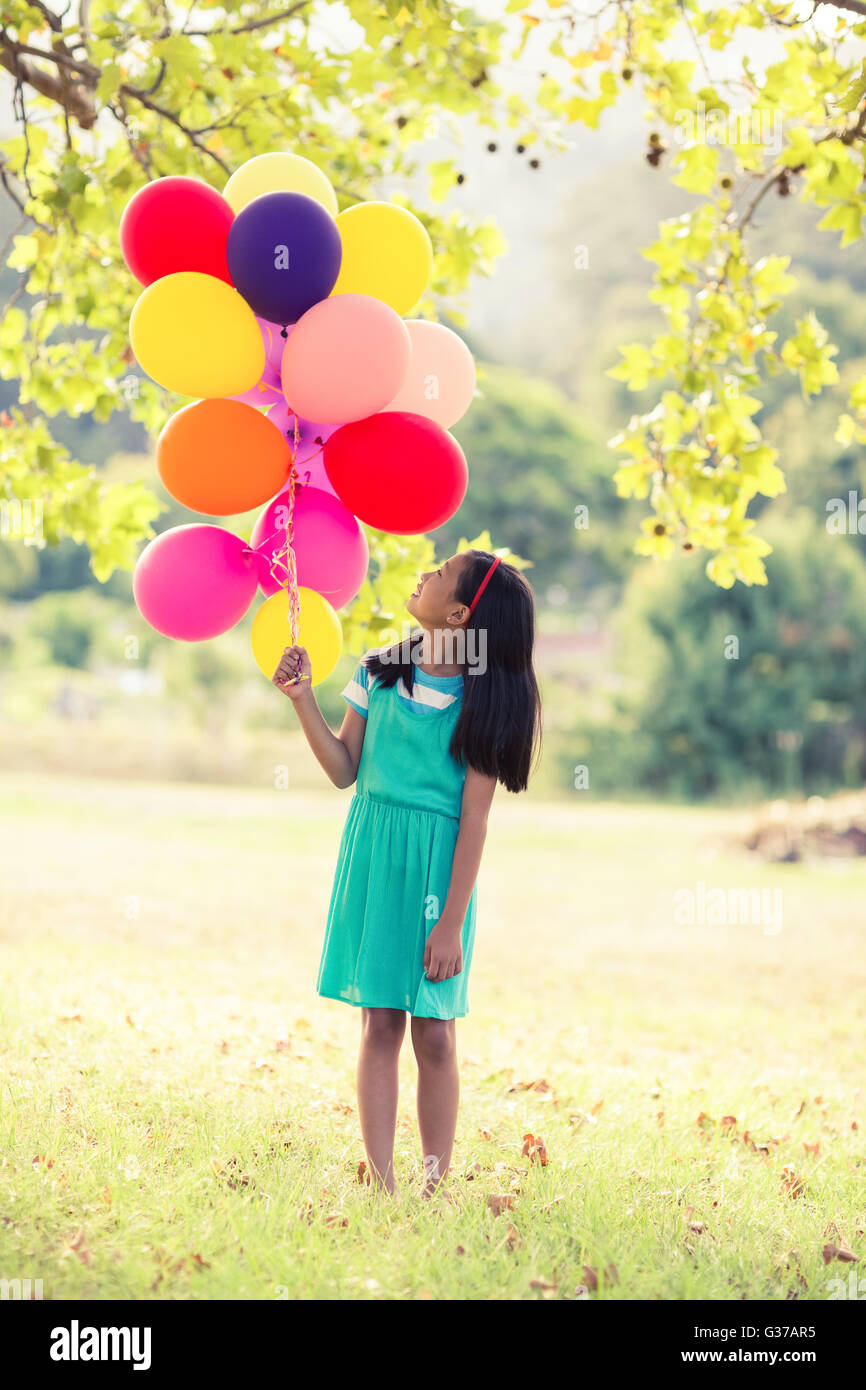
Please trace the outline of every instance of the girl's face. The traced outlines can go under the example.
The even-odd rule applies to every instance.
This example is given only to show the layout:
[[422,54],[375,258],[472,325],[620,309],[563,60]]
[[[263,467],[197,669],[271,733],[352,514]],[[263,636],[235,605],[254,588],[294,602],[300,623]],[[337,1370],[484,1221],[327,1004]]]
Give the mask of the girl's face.
[[459,577],[469,557],[465,553],[451,556],[438,569],[422,573],[417,588],[406,602],[406,609],[422,627],[429,630],[460,626],[468,614],[468,606],[456,599],[455,592]]

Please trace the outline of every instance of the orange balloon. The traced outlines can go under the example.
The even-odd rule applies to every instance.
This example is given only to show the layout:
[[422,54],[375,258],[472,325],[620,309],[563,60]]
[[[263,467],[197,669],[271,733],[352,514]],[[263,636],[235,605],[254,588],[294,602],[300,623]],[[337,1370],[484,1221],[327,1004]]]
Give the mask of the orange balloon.
[[168,420],[157,441],[157,467],[163,483],[172,497],[195,512],[222,516],[245,512],[266,502],[284,488],[290,473],[291,453],[287,437],[257,409],[245,403],[226,398],[210,398],[185,406]]

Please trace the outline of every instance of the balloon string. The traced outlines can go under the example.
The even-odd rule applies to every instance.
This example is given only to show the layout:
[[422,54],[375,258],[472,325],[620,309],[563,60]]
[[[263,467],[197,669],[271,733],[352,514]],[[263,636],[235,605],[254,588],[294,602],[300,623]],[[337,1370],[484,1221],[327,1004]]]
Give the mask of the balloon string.
[[289,645],[293,646],[297,643],[300,629],[300,604],[298,587],[296,558],[294,548],[294,512],[297,480],[296,459],[300,440],[298,422],[295,414],[293,436],[290,442],[291,458],[285,505],[286,515],[285,530],[281,527],[257,547],[260,554],[272,540],[282,535],[281,543],[273,550],[269,567],[269,574],[279,586],[285,588],[287,595],[287,612],[289,632]]

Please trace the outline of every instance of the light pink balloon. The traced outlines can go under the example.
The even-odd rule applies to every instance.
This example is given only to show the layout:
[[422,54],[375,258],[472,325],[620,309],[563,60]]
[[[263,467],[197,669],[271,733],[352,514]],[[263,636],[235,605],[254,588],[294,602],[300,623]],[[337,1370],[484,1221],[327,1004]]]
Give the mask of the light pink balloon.
[[[324,467],[324,443],[339,426],[312,422],[298,416],[298,447],[295,462],[299,483],[321,489],[336,496]],[[288,407],[284,400],[269,411],[267,417],[285,436],[290,446],[294,448],[294,431],[295,415]]]
[[411,360],[403,385],[385,409],[389,411],[406,411],[426,416],[447,430],[464,415],[471,402],[476,387],[476,372],[474,360],[467,346],[457,334],[443,325],[423,320],[411,320],[405,322],[411,344]]
[[190,524],[169,529],[151,540],[139,556],[133,575],[133,595],[140,613],[150,625],[165,636],[184,641],[206,640],[229,630],[244,616],[256,592],[258,572],[255,557],[247,543],[233,533],[219,526],[206,524]]
[[[356,596],[364,581],[369,561],[367,540],[356,518],[336,496],[314,487],[304,486],[297,489],[295,497],[293,544],[299,585],[315,590],[329,601],[333,608],[339,609]],[[261,558],[259,581],[263,594],[270,596],[284,586],[269,571],[272,558],[285,542],[288,494],[284,491],[274,498],[255,523],[250,542]]]
[[298,321],[284,351],[282,362],[282,386],[289,407],[309,419],[325,421],[338,425],[362,419],[384,408],[402,387],[411,357],[409,334],[401,318],[383,301],[361,294],[345,294],[318,301]]

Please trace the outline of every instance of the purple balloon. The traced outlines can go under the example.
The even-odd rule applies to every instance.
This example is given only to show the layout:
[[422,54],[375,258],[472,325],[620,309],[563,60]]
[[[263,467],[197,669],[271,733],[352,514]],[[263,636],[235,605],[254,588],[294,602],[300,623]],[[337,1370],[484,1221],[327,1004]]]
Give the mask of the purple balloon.
[[235,287],[257,315],[277,325],[292,325],[313,305],[328,297],[338,277],[342,255],[341,238],[334,219],[317,200],[303,193],[279,191],[258,196],[237,214],[230,227],[227,245],[228,268]]
[[169,529],[150,541],[139,557],[133,575],[133,595],[139,611],[151,627],[168,637],[186,641],[206,640],[228,631],[245,615],[256,592],[259,565],[250,547],[237,535],[217,525],[190,524]]
[[[305,486],[297,489],[295,496],[293,539],[299,585],[312,589],[324,596],[336,610],[341,608],[357,595],[365,578],[369,561],[369,553],[366,538],[356,518],[339,498],[318,488]],[[261,559],[259,582],[264,594],[270,596],[284,585],[270,573],[271,560],[285,543],[288,493],[284,491],[275,497],[256,520],[249,543],[256,549]]]
[[253,386],[231,398],[261,408],[278,407],[280,403],[285,404],[279,372],[266,360],[264,371],[259,381]]
[[[332,424],[323,424],[310,421],[298,415],[299,442],[295,462],[299,484],[321,489],[336,496],[324,467],[324,444],[339,426]],[[291,411],[283,398],[282,402],[274,405],[268,412],[267,417],[285,436],[291,448],[294,448],[294,435],[295,413]]]
[[293,326],[284,328],[256,315],[256,320],[262,335],[266,356],[266,372],[268,368],[280,378],[281,371],[282,355],[288,338],[293,330]]

